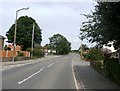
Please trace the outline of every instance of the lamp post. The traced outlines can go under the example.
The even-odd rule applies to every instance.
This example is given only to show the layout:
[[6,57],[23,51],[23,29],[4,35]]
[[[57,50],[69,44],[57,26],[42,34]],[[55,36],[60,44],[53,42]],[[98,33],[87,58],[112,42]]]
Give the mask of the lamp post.
[[34,37],[34,30],[35,24],[33,22],[33,26],[32,35],[32,41],[31,48],[32,54],[31,52],[31,57],[33,57],[33,49]]
[[15,59],[15,54],[14,56],[15,52],[16,40],[16,34],[17,26],[17,22],[18,12],[22,10],[28,10],[29,8],[30,7],[26,8],[23,8],[16,11],[16,14],[15,25],[14,37],[14,41],[13,54],[13,62]]

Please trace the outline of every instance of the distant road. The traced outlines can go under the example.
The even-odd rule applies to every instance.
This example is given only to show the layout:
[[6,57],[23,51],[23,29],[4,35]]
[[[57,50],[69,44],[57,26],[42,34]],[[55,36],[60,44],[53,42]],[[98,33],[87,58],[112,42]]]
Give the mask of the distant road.
[[77,54],[70,54],[68,55],[64,55],[56,58],[50,59],[47,61],[39,62],[31,64],[25,65],[19,67],[11,68],[13,69],[3,70],[2,73],[2,88],[5,89],[76,89],[73,75],[72,70],[72,61],[76,55]]

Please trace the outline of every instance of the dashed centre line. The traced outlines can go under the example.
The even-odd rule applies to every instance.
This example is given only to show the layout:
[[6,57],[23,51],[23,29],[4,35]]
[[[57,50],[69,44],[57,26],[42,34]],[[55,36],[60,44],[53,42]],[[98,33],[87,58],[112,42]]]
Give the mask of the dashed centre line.
[[54,63],[51,64],[46,67],[49,67],[53,65]]
[[[22,80],[17,82],[19,85],[23,83],[37,74],[41,72],[42,72],[43,68],[44,69],[46,68],[44,67],[42,68],[38,71],[33,74]],[[51,63],[51,64],[47,66],[47,68],[53,65],[55,63]]]
[[45,67],[42,68],[38,71],[28,77],[23,80],[18,82],[19,85],[31,78],[42,71]]

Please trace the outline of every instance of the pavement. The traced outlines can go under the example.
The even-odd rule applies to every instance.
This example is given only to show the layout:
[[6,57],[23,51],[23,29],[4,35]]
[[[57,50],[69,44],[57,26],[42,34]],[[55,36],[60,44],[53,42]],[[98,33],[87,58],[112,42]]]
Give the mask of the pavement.
[[103,90],[112,91],[110,90],[115,91],[120,91],[120,87],[111,81],[107,79],[107,78],[103,76],[92,68],[91,66],[90,68],[90,62],[83,61],[81,60],[79,55],[76,55],[76,57],[73,62],[75,75],[76,77],[78,87],[81,87],[78,89],[82,89],[81,88],[85,91],[90,90],[88,91],[101,90],[101,91]]

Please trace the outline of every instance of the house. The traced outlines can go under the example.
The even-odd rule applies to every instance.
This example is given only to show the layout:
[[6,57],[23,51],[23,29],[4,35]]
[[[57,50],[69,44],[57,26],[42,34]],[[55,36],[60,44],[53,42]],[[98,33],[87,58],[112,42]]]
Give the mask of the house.
[[[22,51],[21,49],[22,49],[20,45],[16,45],[18,46],[15,46],[15,57],[18,56],[19,53],[23,53],[25,57],[30,57],[30,52],[26,51]],[[6,46],[12,50],[8,51],[10,53],[7,53],[7,57],[12,57],[13,55],[14,45],[10,44],[9,44]],[[8,56],[8,54],[9,54],[9,55]],[[6,56],[5,55],[5,57],[6,57]]]
[[[17,45],[16,47],[15,45],[15,51],[21,51],[21,46]],[[11,49],[12,51],[14,47],[12,44],[8,44],[8,46],[7,47]]]
[[50,45],[47,44],[43,46],[43,48],[45,55],[48,55],[48,49],[49,51],[48,46]]
[[[7,47],[11,50],[0,50],[0,58],[2,58],[2,61],[7,61],[5,60],[9,61],[7,60],[12,60],[13,55],[14,55],[14,57],[20,56],[19,55],[19,53],[23,53],[24,55],[24,57],[30,57],[30,52],[26,51],[22,51],[21,48],[22,47],[18,45],[15,47],[15,51],[13,51],[14,46],[12,44],[8,44]],[[15,54],[13,54],[13,53],[14,53]]]
[[5,36],[4,38],[1,34],[0,36],[0,50],[3,50],[4,48],[4,44]]

